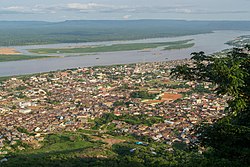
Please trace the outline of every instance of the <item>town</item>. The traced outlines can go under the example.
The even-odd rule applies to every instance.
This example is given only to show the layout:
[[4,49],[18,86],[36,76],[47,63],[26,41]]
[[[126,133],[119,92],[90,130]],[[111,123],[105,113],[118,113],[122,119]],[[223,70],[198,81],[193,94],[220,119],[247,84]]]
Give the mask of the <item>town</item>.
[[[107,133],[115,135],[131,135],[148,138],[154,141],[163,142],[170,146],[174,142],[182,142],[186,144],[197,141],[197,136],[193,134],[192,130],[194,126],[202,122],[212,123],[225,115],[224,110],[226,106],[227,97],[218,96],[214,92],[215,85],[208,83],[189,82],[179,79],[172,78],[170,75],[171,69],[178,65],[186,63],[192,63],[191,60],[177,60],[173,61],[148,63],[142,63],[126,65],[117,65],[101,67],[90,67],[73,69],[33,75],[32,76],[11,78],[5,81],[0,84],[0,154],[5,155],[14,150],[12,146],[20,142],[28,144],[32,144],[42,142],[47,134],[60,133],[67,131],[74,132],[80,130],[94,130],[100,133]],[[19,146],[15,149],[22,150],[26,148]]]

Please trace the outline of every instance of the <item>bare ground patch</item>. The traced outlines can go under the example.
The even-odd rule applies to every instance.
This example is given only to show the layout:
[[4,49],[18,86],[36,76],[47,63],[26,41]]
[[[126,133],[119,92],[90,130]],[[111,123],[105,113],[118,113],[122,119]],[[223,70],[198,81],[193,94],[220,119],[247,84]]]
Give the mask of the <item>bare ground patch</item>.
[[11,48],[0,48],[0,55],[9,55],[22,54],[16,50],[17,49]]

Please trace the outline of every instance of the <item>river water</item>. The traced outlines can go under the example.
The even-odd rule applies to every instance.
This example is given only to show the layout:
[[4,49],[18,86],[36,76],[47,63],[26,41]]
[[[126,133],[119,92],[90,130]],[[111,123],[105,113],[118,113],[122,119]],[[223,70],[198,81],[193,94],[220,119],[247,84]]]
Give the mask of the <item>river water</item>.
[[220,51],[231,47],[224,43],[235,38],[242,35],[250,35],[250,31],[216,31],[213,33],[195,35],[167,38],[158,38],[138,40],[128,41],[121,41],[93,42],[73,44],[57,44],[43,45],[21,46],[9,46],[15,48],[20,51],[24,54],[30,54],[26,49],[47,48],[52,48],[73,47],[89,45],[108,45],[112,44],[135,43],[167,42],[180,40],[193,39],[195,44],[192,48],[183,49],[179,50],[169,50],[153,49],[149,51],[126,51],[112,52],[98,53],[89,55],[81,56],[68,56],[60,54],[60,58],[39,59],[33,60],[14,61],[8,62],[0,62],[0,76],[7,76],[28,74],[44,72],[81,67],[97,66],[102,65],[125,64],[143,62],[155,62],[188,58],[191,58],[190,53],[194,52],[203,51],[207,54],[211,54],[215,52]]

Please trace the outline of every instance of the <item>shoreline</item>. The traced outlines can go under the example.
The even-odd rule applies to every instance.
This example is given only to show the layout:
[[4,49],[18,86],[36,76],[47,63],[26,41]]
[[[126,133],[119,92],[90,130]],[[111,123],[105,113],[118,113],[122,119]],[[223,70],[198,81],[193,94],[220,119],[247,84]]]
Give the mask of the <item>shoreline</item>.
[[[100,42],[101,43],[110,42],[114,43],[125,42],[134,41],[145,40],[156,39],[167,38],[171,39],[172,38],[183,37],[197,35],[205,34],[209,34],[220,31],[232,31],[230,30],[218,30],[214,31],[205,32],[197,33],[192,33],[184,35],[178,35],[168,36],[154,37],[138,38],[134,39],[114,40],[103,40],[93,41],[73,42],[67,43],[69,42],[50,43],[49,41],[48,43],[34,44],[16,45],[12,45],[0,46],[0,48],[3,47],[9,47],[14,48],[18,47],[33,46],[38,46],[55,45],[61,44],[70,45],[81,44],[88,43],[86,44],[92,43],[96,43]],[[242,31],[240,30],[235,30],[238,31]]]
[[50,73],[61,72],[69,70],[74,70],[84,68],[101,68],[105,67],[122,66],[128,65],[145,64],[162,63],[167,63],[179,61],[187,61],[190,59],[178,59],[176,60],[168,60],[160,62],[144,62],[136,63],[132,63],[126,64],[128,63],[122,64],[105,65],[100,65],[84,67],[71,68],[67,69],[57,70],[45,72],[35,73],[29,73],[21,75],[14,75],[4,76],[0,76],[0,82],[13,78],[21,78],[30,77],[36,75],[48,74]]
[[[173,50],[161,51],[158,49],[154,49],[150,52],[132,51],[107,52],[103,53],[99,53],[95,55],[73,56],[66,56],[62,54],[59,56],[65,56],[61,58],[45,59],[37,59],[20,61],[4,62],[0,62],[0,76],[13,76],[25,74],[30,74],[69,69],[80,67],[100,66],[104,66],[118,64],[131,64],[141,62],[160,62],[172,60],[176,60],[188,58],[189,60],[191,52],[196,52],[203,51],[207,54],[212,54],[230,48],[232,48],[224,43],[229,40],[233,39],[241,35],[245,35],[250,33],[250,31],[221,31],[213,33],[191,36],[187,37],[194,39],[195,46],[191,48]],[[188,38],[186,37],[180,37],[176,38],[172,38],[153,40],[143,41],[144,43],[147,42],[151,43],[154,42],[164,41],[183,40]],[[23,50],[30,48],[30,46],[16,48],[18,51]],[[49,47],[56,47],[54,45]],[[138,42],[143,42],[141,41],[135,41]],[[98,44],[96,43],[90,43],[93,44]],[[61,45],[55,45],[58,46],[63,46]]]
[[[212,31],[210,32],[193,34],[183,35],[170,36],[154,37],[142,38],[134,39],[116,40],[105,40],[93,41],[68,43],[69,42],[64,43],[60,42],[61,43],[51,43],[43,44],[19,45],[1,46],[0,47],[9,47],[17,49],[22,48],[26,48],[26,50],[30,49],[34,49],[30,47],[41,48],[53,48],[58,46],[59,45],[66,47],[85,46],[91,46],[98,45],[102,45],[106,43],[111,44],[134,44],[143,42],[148,43],[152,43],[155,41],[161,40],[161,42],[167,39],[171,40],[172,42],[172,38],[175,41],[174,37],[175,38],[183,38],[191,36],[199,35],[203,35],[212,34],[218,32],[226,32],[224,31],[233,32],[241,32],[241,30],[234,30],[236,31],[230,30],[215,30],[217,31]],[[153,42],[148,41],[150,40],[153,40]]]

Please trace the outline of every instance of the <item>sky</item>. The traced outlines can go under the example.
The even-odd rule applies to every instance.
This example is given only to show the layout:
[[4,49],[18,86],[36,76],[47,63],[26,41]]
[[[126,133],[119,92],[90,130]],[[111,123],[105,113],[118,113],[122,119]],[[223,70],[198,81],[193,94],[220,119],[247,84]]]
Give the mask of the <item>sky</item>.
[[76,20],[124,20],[147,19],[171,19],[194,20],[250,20],[250,0],[90,0],[18,0],[0,0],[0,20],[9,20],[22,21],[26,20],[53,21]]

